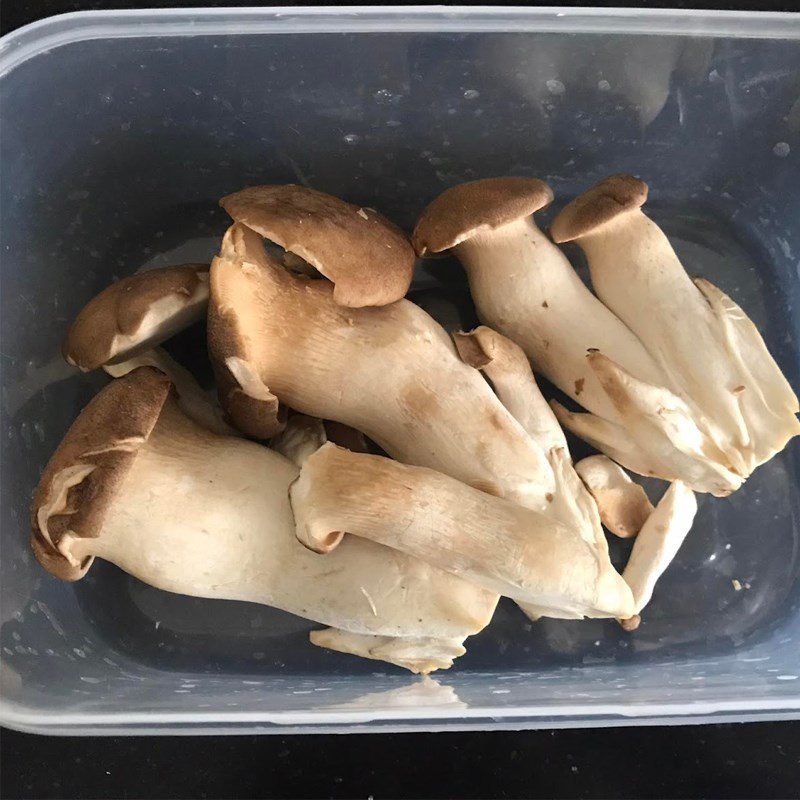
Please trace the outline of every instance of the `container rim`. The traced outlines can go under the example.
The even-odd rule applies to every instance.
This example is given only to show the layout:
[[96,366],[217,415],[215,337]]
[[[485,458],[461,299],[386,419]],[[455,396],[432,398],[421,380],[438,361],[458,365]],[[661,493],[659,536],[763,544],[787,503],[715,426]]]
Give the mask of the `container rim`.
[[[39,55],[66,45],[99,39],[323,33],[424,33],[525,32],[657,35],[742,38],[800,41],[800,13],[617,8],[413,6],[317,7],[262,7],[76,11],[43,19],[0,37],[0,78]],[[401,709],[381,708],[353,711],[270,711],[197,713],[189,712],[160,715],[115,713],[81,714],[67,712],[47,715],[0,697],[0,724],[22,731],[51,735],[217,733],[294,733],[463,730],[619,726],[800,719],[800,695],[767,698],[626,704],[566,704],[562,706],[480,706],[458,710],[420,706]]]
[[0,725],[22,732],[46,735],[155,735],[271,733],[284,735],[297,733],[410,732],[426,731],[546,729],[698,724],[792,720],[800,719],[800,700],[783,698],[695,703],[670,703],[575,705],[552,707],[481,707],[457,709],[419,707],[343,710],[220,712],[185,712],[156,715],[149,713],[58,713],[49,718],[5,700],[0,703]]
[[106,10],[79,11],[48,17],[17,29],[0,38],[0,77],[37,55],[68,44],[97,39],[133,38],[137,37],[299,33],[528,32],[664,35],[800,40],[800,12],[783,12],[575,7],[550,6],[535,8],[471,6],[347,6],[334,7],[302,6],[296,8],[266,7]]

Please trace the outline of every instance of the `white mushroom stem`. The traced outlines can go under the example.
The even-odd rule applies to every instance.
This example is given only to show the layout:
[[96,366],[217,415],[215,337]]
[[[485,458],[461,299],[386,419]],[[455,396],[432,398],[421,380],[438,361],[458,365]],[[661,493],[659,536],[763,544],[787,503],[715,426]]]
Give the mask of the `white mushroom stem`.
[[719,325],[720,333],[732,365],[746,378],[745,390],[738,393],[740,405],[751,436],[751,447],[746,458],[747,466],[752,470],[782,450],[789,439],[800,433],[800,423],[795,416],[800,410],[798,399],[785,377],[769,352],[757,328],[745,313],[733,300],[707,280],[695,278],[694,283],[706,299]]
[[546,454],[553,448],[568,449],[565,436],[552,410],[542,395],[536,382],[527,357],[519,345],[486,326],[481,326],[468,333],[458,333],[454,335],[454,341],[462,360],[483,372],[491,382],[498,398]]
[[633,592],[635,613],[639,613],[651,599],[656,582],[673,560],[691,527],[697,510],[697,502],[694,494],[683,482],[677,481],[671,485],[641,529],[636,539],[628,562],[623,573],[623,578]]
[[257,235],[236,224],[226,233],[220,253],[212,265],[209,339],[213,360],[232,375],[248,377],[239,381],[240,391],[251,396],[267,391],[294,409],[311,416],[339,421],[361,431],[399,461],[439,470],[469,484],[535,508],[545,508],[547,494],[554,492],[552,472],[542,451],[498,399],[481,374],[461,360],[448,334],[427,313],[405,299],[384,307],[363,309],[344,308],[334,302],[330,282],[301,280],[268,258]]
[[379,456],[352,453],[327,443],[304,462],[299,479],[291,487],[291,501],[300,541],[319,552],[328,552],[347,543],[353,536],[342,536],[342,531],[395,548],[493,591],[536,606],[541,612],[556,616],[629,617],[634,612],[631,591],[610,563],[607,553],[572,529],[544,515],[500,498],[493,497],[432,470],[407,466]]
[[610,531],[618,536],[625,538],[636,536],[654,509],[642,487],[632,481],[620,466],[602,454],[586,458],[578,462],[575,466],[576,471],[596,501],[603,525]]
[[662,384],[692,403],[706,423],[707,430],[736,472],[745,477],[757,466],[784,447],[788,439],[800,432],[796,417],[798,401],[757,332],[742,310],[705,280],[697,286],[686,273],[665,234],[640,210],[634,207],[576,239],[587,255],[593,285],[600,299],[634,331],[666,376]]
[[106,373],[115,378],[121,377],[142,366],[154,367],[168,377],[174,385],[180,407],[188,417],[211,432],[223,435],[238,435],[238,432],[223,420],[221,410],[213,394],[204,391],[190,372],[176,361],[162,348],[156,347],[129,358],[122,362],[102,366]]
[[[310,632],[309,637],[312,644],[331,650],[395,664],[416,673],[426,674],[439,669],[449,669],[455,659],[465,653],[464,636],[448,638],[386,636],[360,633],[334,628],[328,628]],[[301,467],[307,458],[326,442],[326,429],[322,420],[300,414],[293,414],[288,420],[285,429],[271,441],[271,448]]]
[[590,353],[586,359],[604,390],[617,408],[624,427],[589,414],[572,414],[556,403],[552,404],[559,421],[568,429],[581,436],[626,467],[641,474],[672,480],[684,480],[691,488],[719,496],[725,496],[738,489],[743,480],[742,474],[734,470],[723,452],[718,447],[686,402],[661,385],[652,385],[637,379],[601,353]]
[[[607,544],[601,528],[597,505],[576,473],[571,461],[563,432],[553,412],[544,399],[537,385],[528,360],[520,346],[486,326],[481,326],[468,334],[455,334],[456,345],[464,360],[483,371],[491,381],[499,398],[546,454],[553,475],[554,491],[547,495],[548,504],[542,512],[579,533],[583,539],[607,556]],[[520,603],[521,608],[532,619],[554,614],[529,603]]]
[[633,333],[588,290],[561,251],[539,229],[530,216],[495,229],[482,229],[453,249],[466,270],[472,296],[482,322],[506,335],[522,347],[538,371],[587,409],[607,419],[617,420],[617,412],[584,358],[588,350],[597,349],[607,354],[631,373],[644,380],[657,383],[663,379],[660,370]]
[[78,564],[90,556],[102,557],[149,584],[165,590],[195,596],[249,601],[266,604],[355,634],[453,640],[478,632],[489,622],[498,597],[416,559],[377,544],[352,537],[327,559],[313,554],[297,542],[287,489],[299,472],[287,459],[261,446],[238,438],[216,436],[188,420],[172,400],[168,400],[149,439],[142,445],[106,515],[97,538],[62,537],[59,549]]
[[481,369],[491,381],[499,398],[541,448],[550,467],[554,490],[546,496],[547,503],[542,513],[574,529],[587,541],[607,552],[606,540],[602,532],[596,506],[572,465],[564,435],[555,415],[541,394],[525,354],[518,345],[486,326],[481,326],[468,334],[460,333],[455,336],[456,345],[465,361]]

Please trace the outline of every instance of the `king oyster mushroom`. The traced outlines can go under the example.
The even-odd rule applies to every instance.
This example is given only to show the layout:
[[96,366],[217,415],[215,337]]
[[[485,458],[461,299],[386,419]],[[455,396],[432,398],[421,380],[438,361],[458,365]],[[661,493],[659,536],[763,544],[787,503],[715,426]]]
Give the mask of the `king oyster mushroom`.
[[[492,383],[500,399],[546,453],[555,477],[556,491],[543,513],[580,534],[607,568],[608,547],[600,525],[601,520],[609,530],[624,538],[645,533],[641,544],[636,544],[622,577],[634,592],[635,615],[620,619],[626,629],[633,630],[640,622],[639,613],[650,599],[656,582],[668,566],[691,527],[697,507],[694,495],[684,484],[673,484],[655,509],[640,486],[632,481],[619,466],[604,456],[588,457],[572,466],[563,432],[552,411],[540,393],[525,353],[519,346],[487,327],[482,326],[467,334],[456,334],[456,344],[464,359],[483,371]],[[519,605],[531,619],[555,615],[551,609],[524,602]]]
[[79,313],[69,330],[63,346],[63,354],[68,363],[87,371],[102,367],[111,377],[120,377],[141,366],[152,366],[167,375],[176,387],[179,401],[184,411],[195,421],[216,433],[232,435],[237,432],[224,421],[218,404],[199,385],[193,375],[157,345],[206,316],[208,296],[208,265],[196,264],[144,271],[114,283],[89,301]]
[[379,306],[391,303],[404,297],[410,285],[414,264],[414,253],[406,235],[397,227],[373,209],[360,207],[319,191],[296,185],[261,185],[247,188],[222,198],[220,204],[234,220],[282,247],[316,269],[334,284],[333,298],[336,303],[350,307]]
[[[109,384],[83,410],[48,463],[35,494],[32,511],[32,547],[39,562],[56,577],[71,581],[85,576],[95,557],[105,558],[154,587],[193,596],[242,600],[267,604],[313,619],[353,636],[341,650],[356,651],[422,672],[449,666],[453,658],[463,653],[463,639],[485,627],[492,615],[498,596],[423,562],[379,545],[354,538],[337,552],[335,561],[317,557],[297,542],[287,491],[299,468],[277,453],[241,438],[215,435],[184,416],[172,395],[170,380],[154,369],[140,368]],[[324,643],[335,647],[335,633]]]
[[[784,448],[789,439],[800,433],[798,399],[766,347],[758,331],[739,305],[705,279],[690,279],[662,230],[641,211],[649,190],[645,183],[629,175],[614,175],[602,181],[569,204],[554,221],[552,231],[555,242],[577,241],[586,254],[594,289],[601,301],[635,333],[664,373],[663,385],[685,401],[698,425],[716,447],[724,466],[744,480],[759,466]],[[614,378],[617,387],[625,383],[624,378]],[[623,401],[615,401],[622,414]]]
[[209,293],[207,264],[188,264],[141,272],[119,280],[91,299],[78,314],[69,331],[63,345],[63,354],[66,361],[84,371],[90,371],[106,365],[118,363],[158,345],[177,333],[205,316]]
[[553,616],[630,618],[635,610],[632,592],[610,563],[606,550],[583,538],[580,533],[547,516],[504,499],[487,494],[433,470],[405,465],[381,456],[353,453],[328,443],[307,458],[290,492],[298,539],[316,552],[335,553],[355,535],[402,551],[486,588],[537,608]]
[[[655,238],[634,247],[635,237],[613,239],[628,259],[630,281],[618,280],[619,292],[628,291],[625,314],[617,316],[618,304],[607,307],[584,286],[561,251],[540,232],[529,215],[552,200],[550,189],[536,179],[502,178],[474,182],[448,189],[423,212],[412,239],[420,255],[452,249],[465,266],[480,318],[519,343],[539,371],[591,413],[577,415],[554,403],[559,421],[622,465],[640,474],[683,481],[692,489],[724,496],[737,489],[755,467],[778,451],[799,428],[794,415],[798,403],[749,320],[722,293],[713,294],[704,281],[699,288],[715,299],[701,315],[703,326],[715,328],[726,346],[712,348],[717,363],[704,373],[708,388],[717,376],[723,383],[695,393],[674,362],[693,349],[681,337],[691,336],[692,325],[685,321],[670,325],[668,314],[697,316],[697,301],[670,307],[662,292],[648,293],[648,269],[634,269],[640,254],[646,252],[652,270]],[[614,178],[609,186],[566,208],[552,226],[556,240],[594,238],[594,231],[617,230],[622,223],[643,201],[644,184]],[[749,384],[754,398],[771,397],[761,418],[756,411],[736,417],[735,403],[758,405],[759,400],[741,400]],[[602,232],[597,240],[612,273],[616,250]],[[750,436],[761,443],[742,446],[742,416],[750,416]],[[740,373],[746,351],[756,363],[749,381]],[[731,396],[703,405],[703,395],[724,390]],[[622,181],[624,200],[613,199],[616,182]],[[670,246],[659,230],[658,246],[663,254]],[[702,377],[694,367],[688,369],[702,390]],[[649,327],[651,315],[661,313],[662,321]],[[720,429],[730,422],[731,436]],[[672,340],[667,331],[681,329]],[[639,337],[640,327],[652,333]],[[591,267],[593,245],[587,251]],[[665,337],[659,349],[658,335]]]
[[545,454],[501,403],[478,371],[462,362],[448,334],[420,308],[405,299],[379,308],[345,308],[333,301],[334,288],[327,280],[308,280],[290,273],[266,253],[257,234],[237,223],[226,232],[220,251],[212,266],[208,328],[210,353],[216,370],[222,404],[236,428],[257,439],[272,436],[278,401],[309,416],[338,421],[361,431],[397,460],[443,471],[471,485],[536,508],[544,508],[556,486]]
[[[209,346],[223,392],[221,397],[234,424],[248,434],[257,436],[261,418],[250,410],[263,397],[272,397],[303,413],[340,422],[362,430],[391,456],[405,463],[435,469],[482,490],[536,510],[574,530],[607,559],[607,548],[595,503],[572,466],[564,437],[552,412],[540,395],[526,358],[516,345],[488,328],[456,336],[455,345],[438,323],[406,299],[382,308],[346,310],[333,302],[328,281],[310,281],[289,273],[266,254],[257,236],[239,224],[228,230],[219,255],[212,264],[209,315]],[[527,603],[522,609],[533,618],[544,614],[574,617],[573,609],[536,608]],[[494,383],[496,395],[475,367],[482,368]]]

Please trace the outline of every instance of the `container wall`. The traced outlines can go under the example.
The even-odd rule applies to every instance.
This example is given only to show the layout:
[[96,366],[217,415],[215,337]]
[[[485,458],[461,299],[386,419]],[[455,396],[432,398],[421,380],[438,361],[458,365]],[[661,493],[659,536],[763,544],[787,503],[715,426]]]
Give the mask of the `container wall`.
[[[597,179],[622,170],[640,175],[652,188],[648,208],[669,234],[690,272],[710,278],[749,312],[795,388],[800,383],[800,24],[787,16],[786,38],[735,38],[736,25],[719,17],[725,35],[713,35],[713,19],[674,25],[697,35],[643,35],[648,16],[597,17],[574,25],[546,14],[498,17],[480,33],[467,13],[431,16],[404,33],[401,10],[373,32],[346,30],[356,17],[341,17],[342,32],[301,32],[303,19],[288,26],[266,14],[199,17],[199,35],[189,35],[185,15],[160,29],[146,14],[123,17],[151,24],[145,37],[72,17],[73,30],[91,30],[93,39],[60,44],[21,60],[0,78],[2,447],[2,679],[7,721],[22,727],[257,727],[272,721],[309,726],[349,722],[523,719],[525,724],[577,724],[622,716],[652,718],[680,714],[768,714],[800,708],[800,664],[798,442],[754,474],[744,489],[725,501],[703,496],[694,530],[657,590],[641,628],[631,636],[609,621],[529,623],[513,605],[503,603],[491,628],[468,642],[469,652],[451,671],[422,686],[398,670],[315,649],[306,641],[313,624],[266,608],[166,595],[98,562],[79,584],[61,584],[38,568],[28,549],[28,504],[40,471],[74,416],[105,379],[78,375],[60,361],[60,341],[77,309],[110,281],[143,268],[211,257],[227,223],[217,198],[250,183],[298,182],[377,208],[409,230],[422,206],[450,184],[484,176],[516,174],[544,177],[556,191],[554,211]],[[452,261],[434,261],[418,268],[415,297],[450,326],[469,325],[474,318],[460,268]],[[184,335],[177,348],[202,374],[205,366]],[[244,18],[279,31],[252,33]]]

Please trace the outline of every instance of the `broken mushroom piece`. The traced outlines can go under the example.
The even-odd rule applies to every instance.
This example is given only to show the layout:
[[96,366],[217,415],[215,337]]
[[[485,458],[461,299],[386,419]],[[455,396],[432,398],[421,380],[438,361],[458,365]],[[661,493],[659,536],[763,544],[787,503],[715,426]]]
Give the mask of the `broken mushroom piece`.
[[79,312],[68,333],[63,345],[63,356],[68,363],[84,371],[88,371],[124,360],[156,346],[205,316],[209,292],[207,264],[188,264],[141,272],[116,282],[99,293]]
[[450,337],[430,316],[406,299],[380,308],[348,309],[334,303],[332,286],[326,281],[311,281],[292,275],[265,252],[258,235],[241,225],[230,227],[212,266],[208,328],[210,354],[216,370],[222,404],[235,426],[249,435],[267,439],[274,431],[254,412],[271,397],[276,409],[279,401],[304,414],[340,422],[362,431],[394,459],[439,470],[474,486],[535,508],[544,508],[554,488],[552,470],[542,450],[502,404],[479,372],[461,361]]
[[[287,492],[299,469],[277,453],[241,438],[218,436],[193,423],[180,410],[172,395],[169,379],[153,369],[141,368],[109,384],[81,413],[48,463],[36,492],[32,512],[32,546],[38,560],[52,575],[72,581],[84,576],[95,557],[105,558],[151,586],[192,596],[241,600],[267,604],[354,634],[403,638],[393,663],[407,659],[410,670],[428,661],[428,641],[462,639],[482,629],[492,616],[497,596],[411,557],[355,537],[342,544],[332,560],[313,555],[297,541]],[[435,644],[433,664],[441,655],[441,646]]]
[[534,178],[505,177],[480,180],[451,187],[433,201],[422,213],[411,239],[419,256],[451,250],[464,266],[480,321],[519,344],[541,373],[584,407],[608,419],[617,419],[616,411],[584,357],[591,348],[614,354],[619,363],[646,380],[658,380],[661,372],[633,334],[589,292],[562,252],[540,230],[530,215],[552,202],[553,194],[548,184]]
[[[647,184],[629,175],[615,175],[604,180],[570,203],[555,219],[551,231],[556,242],[577,241],[586,254],[594,289],[601,301],[635,333],[664,375],[659,382],[633,371],[636,378],[654,383],[663,394],[672,393],[686,405],[685,411],[702,435],[703,454],[743,481],[754,469],[784,448],[788,440],[800,432],[798,399],[768,351],[760,334],[741,308],[706,280],[691,281],[663,231],[640,210],[648,195]],[[630,372],[612,349],[604,353]],[[652,410],[662,413],[659,402]],[[617,410],[627,420],[617,401]]]
[[327,443],[304,462],[299,478],[290,489],[298,539],[316,552],[328,553],[359,536],[402,551],[479,585],[557,616],[630,617],[634,613],[632,592],[611,564],[606,553],[572,529],[537,512],[477,490],[432,470],[404,465],[380,456],[353,453]]
[[653,512],[643,525],[637,537],[627,564],[623,572],[623,578],[633,593],[635,614],[630,618],[620,620],[625,630],[634,630],[638,625],[638,615],[651,599],[656,582],[671,563],[692,526],[697,509],[697,503],[694,493],[681,481],[672,483]]
[[636,536],[652,513],[654,509],[643,488],[632,480],[619,465],[602,455],[586,457],[577,463],[574,468],[596,501],[603,525],[618,537],[627,538]]
[[354,307],[386,305],[404,297],[410,285],[414,264],[414,253],[406,235],[396,226],[372,209],[360,207],[319,191],[296,185],[261,185],[247,188],[222,198],[220,204],[234,220],[279,245],[313,267],[334,284],[333,299],[340,305]]

